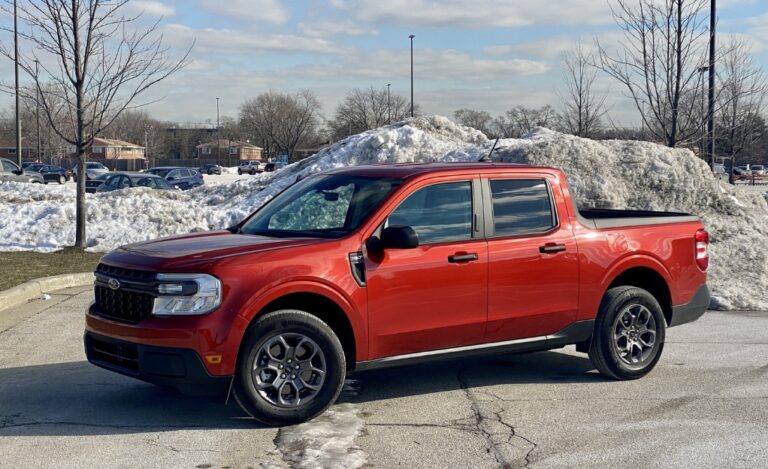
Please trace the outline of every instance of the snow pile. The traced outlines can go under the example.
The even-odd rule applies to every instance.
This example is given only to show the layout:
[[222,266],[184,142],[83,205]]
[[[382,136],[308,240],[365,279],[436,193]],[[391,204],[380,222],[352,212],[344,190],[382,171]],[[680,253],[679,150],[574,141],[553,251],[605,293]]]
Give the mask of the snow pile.
[[[762,194],[733,188],[715,181],[706,164],[691,153],[644,142],[587,140],[538,128],[525,138],[500,140],[493,156],[494,160],[553,166],[563,169],[568,176],[572,194],[581,207],[597,207],[681,211],[701,215],[711,235],[710,283],[716,295],[716,304],[724,309],[768,309],[768,204]],[[349,137],[300,162],[277,171],[248,177],[230,184],[208,185],[183,193],[136,189],[88,196],[88,244],[93,251],[106,251],[118,245],[188,231],[224,228],[240,220],[300,177],[323,170],[359,164],[442,161],[475,161],[489,152],[493,144],[479,131],[457,125],[444,117],[435,116],[415,119]],[[53,250],[74,243],[74,196],[72,188],[5,183],[0,185],[0,250]]]

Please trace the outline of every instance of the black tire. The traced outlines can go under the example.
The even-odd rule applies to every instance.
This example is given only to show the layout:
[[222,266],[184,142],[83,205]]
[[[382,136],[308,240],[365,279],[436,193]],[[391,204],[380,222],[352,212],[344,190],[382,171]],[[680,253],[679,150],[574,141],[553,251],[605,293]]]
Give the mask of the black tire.
[[[324,322],[315,316],[299,310],[279,310],[265,315],[258,319],[249,327],[242,344],[233,385],[233,395],[243,411],[262,423],[272,426],[291,425],[307,421],[321,414],[336,401],[342,389],[346,372],[346,362],[342,345],[333,330]],[[275,396],[264,396],[257,391],[253,373],[255,361],[263,356],[264,349],[270,342],[275,343],[277,336],[302,336],[311,340],[321,353],[325,370],[325,376],[318,388],[306,403],[289,406],[281,406],[274,402]],[[275,388],[271,388],[263,393],[273,392]],[[307,368],[303,368],[298,374],[303,374]],[[312,373],[310,379],[319,378]],[[274,381],[280,376],[277,371]],[[298,389],[292,386],[292,391]],[[303,383],[303,376],[299,376]]]
[[239,168],[238,170],[238,175],[242,175],[243,174],[241,170]]
[[637,287],[621,286],[608,290],[602,300],[596,321],[595,328],[588,353],[591,360],[600,373],[612,379],[625,380],[638,379],[647,374],[654,368],[661,356],[664,344],[666,325],[663,311],[657,300],[647,291]]

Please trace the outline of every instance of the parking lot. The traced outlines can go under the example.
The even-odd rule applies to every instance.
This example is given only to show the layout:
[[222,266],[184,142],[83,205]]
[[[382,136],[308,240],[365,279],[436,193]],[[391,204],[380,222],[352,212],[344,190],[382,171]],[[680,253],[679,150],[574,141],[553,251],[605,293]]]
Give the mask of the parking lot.
[[37,301],[0,314],[0,467],[312,467],[312,463],[326,467],[453,467],[763,467],[768,452],[768,313],[709,313],[696,323],[669,330],[663,360],[647,378],[631,382],[609,382],[596,374],[586,357],[570,349],[557,351],[448,362],[363,373],[351,377],[340,401],[331,411],[305,426],[282,429],[266,428],[244,417],[235,403],[189,397],[101,370],[86,363],[82,348],[83,311],[92,298],[89,287],[58,292],[48,301]]

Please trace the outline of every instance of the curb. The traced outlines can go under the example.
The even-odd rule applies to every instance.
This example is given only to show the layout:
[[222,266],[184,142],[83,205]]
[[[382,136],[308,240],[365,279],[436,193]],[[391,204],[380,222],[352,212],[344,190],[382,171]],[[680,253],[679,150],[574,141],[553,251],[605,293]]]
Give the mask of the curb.
[[94,276],[92,272],[67,274],[41,278],[30,281],[4,291],[0,291],[0,311],[14,307],[40,297],[44,293],[66,288],[89,285],[94,281]]

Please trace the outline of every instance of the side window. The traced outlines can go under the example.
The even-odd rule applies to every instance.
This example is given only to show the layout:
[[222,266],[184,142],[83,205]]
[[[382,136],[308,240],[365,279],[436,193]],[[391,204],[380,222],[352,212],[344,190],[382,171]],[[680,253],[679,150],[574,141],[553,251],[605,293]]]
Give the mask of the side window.
[[472,238],[472,194],[471,181],[437,184],[419,189],[402,202],[389,216],[387,220],[387,226],[394,226],[401,225],[410,226],[417,233],[420,244],[429,244],[450,241],[468,240]]
[[513,180],[491,180],[490,184],[492,200],[494,229],[494,236],[509,236],[525,234],[546,232],[556,226],[556,218],[554,213],[548,188],[545,180],[529,180],[515,179]]
[[2,170],[5,172],[13,172],[18,170],[18,167],[13,163],[9,161],[3,160],[2,161]]
[[116,188],[119,180],[121,176],[112,176],[107,179],[104,183],[105,186],[109,187]]
[[126,188],[131,187],[131,183],[129,178],[125,176],[121,176],[119,184],[120,189],[121,188]]

